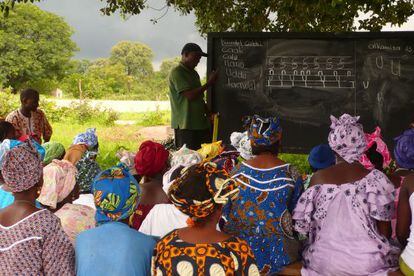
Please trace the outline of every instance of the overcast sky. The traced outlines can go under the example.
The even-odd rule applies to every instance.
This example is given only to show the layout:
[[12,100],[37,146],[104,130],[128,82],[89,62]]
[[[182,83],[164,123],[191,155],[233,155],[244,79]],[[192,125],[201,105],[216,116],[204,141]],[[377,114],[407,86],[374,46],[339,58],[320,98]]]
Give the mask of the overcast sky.
[[[154,66],[158,67],[160,63],[163,59],[179,56],[182,46],[187,42],[193,42],[197,43],[206,51],[207,41],[199,35],[195,26],[195,17],[192,15],[186,16],[182,16],[171,7],[167,13],[157,24],[153,24],[150,20],[161,16],[163,12],[147,9],[138,16],[133,16],[126,20],[122,19],[119,15],[105,16],[100,13],[99,9],[104,6],[104,2],[96,0],[43,0],[37,5],[44,10],[52,12],[61,16],[65,19],[67,23],[73,27],[74,31],[73,39],[77,44],[80,50],[75,57],[80,58],[94,59],[100,57],[108,57],[110,52],[111,47],[120,41],[125,40],[138,41],[146,44],[152,48],[154,52]],[[165,0],[148,0],[147,2],[154,8],[162,8],[165,4]],[[205,71],[205,61],[199,65],[201,71]]]
[[[119,15],[105,16],[101,15],[99,9],[104,6],[104,2],[97,0],[44,0],[37,5],[43,9],[62,16],[74,29],[73,39],[77,44],[80,50],[76,54],[75,58],[81,58],[94,59],[100,57],[108,57],[111,47],[120,41],[125,40],[138,41],[146,44],[152,48],[154,52],[154,66],[157,70],[163,59],[178,56],[183,45],[187,42],[193,42],[198,43],[205,51],[207,47],[207,41],[199,35],[195,26],[195,17],[192,15],[182,16],[171,7],[166,15],[155,25],[149,20],[158,17],[164,12],[147,9],[139,15],[130,17],[128,20],[123,20]],[[386,31],[395,31],[397,30],[414,31],[414,18],[412,17],[409,21],[400,28],[391,28],[389,25],[382,30]],[[147,3],[154,8],[162,8],[165,4],[165,0],[148,0]],[[204,74],[206,65],[204,58],[198,68],[200,73]]]

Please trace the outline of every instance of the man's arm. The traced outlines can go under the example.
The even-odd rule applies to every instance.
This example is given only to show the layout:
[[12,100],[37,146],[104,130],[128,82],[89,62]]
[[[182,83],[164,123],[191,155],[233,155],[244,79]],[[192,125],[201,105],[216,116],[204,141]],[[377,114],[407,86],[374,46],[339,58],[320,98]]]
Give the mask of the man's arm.
[[181,92],[183,96],[187,98],[190,101],[192,101],[196,99],[204,93],[210,86],[214,85],[217,80],[218,76],[218,74],[216,71],[212,71],[211,75],[210,75],[209,79],[206,84],[205,84],[200,87],[194,89],[188,90]]

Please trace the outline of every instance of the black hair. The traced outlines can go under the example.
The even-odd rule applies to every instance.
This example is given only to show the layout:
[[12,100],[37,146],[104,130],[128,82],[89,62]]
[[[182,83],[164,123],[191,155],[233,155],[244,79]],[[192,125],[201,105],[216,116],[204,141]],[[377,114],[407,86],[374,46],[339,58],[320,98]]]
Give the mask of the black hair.
[[279,141],[271,145],[252,145],[252,154],[255,155],[259,155],[267,152],[276,155],[280,154],[279,153]]
[[36,90],[31,88],[27,88],[20,92],[20,101],[23,101],[27,99],[34,99],[39,98],[39,92]]
[[373,165],[374,165],[375,169],[382,171],[383,171],[383,163],[384,159],[382,155],[378,152],[377,151],[377,145],[374,141],[374,143],[365,153],[368,158]]
[[15,130],[13,125],[10,123],[6,121],[0,121],[0,142],[4,142],[2,141],[7,138],[8,133]]

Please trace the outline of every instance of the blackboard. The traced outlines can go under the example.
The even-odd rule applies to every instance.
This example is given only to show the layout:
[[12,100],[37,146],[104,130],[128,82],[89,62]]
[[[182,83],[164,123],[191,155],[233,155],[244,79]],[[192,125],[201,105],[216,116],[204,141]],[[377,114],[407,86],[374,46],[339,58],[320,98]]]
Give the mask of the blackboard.
[[264,116],[279,115],[284,129],[282,147],[282,152],[306,153],[314,146],[321,143],[327,143],[330,122],[329,115],[339,116],[344,113],[361,116],[360,122],[364,125],[365,132],[372,132],[377,124],[382,128],[384,137],[389,146],[393,147],[393,137],[397,136],[414,121],[414,32],[347,33],[234,33],[209,33],[208,38],[208,73],[213,69],[219,70],[219,81],[208,91],[208,104],[213,111],[219,113],[219,139],[228,142],[231,132],[242,130],[241,117],[248,115],[258,114]]

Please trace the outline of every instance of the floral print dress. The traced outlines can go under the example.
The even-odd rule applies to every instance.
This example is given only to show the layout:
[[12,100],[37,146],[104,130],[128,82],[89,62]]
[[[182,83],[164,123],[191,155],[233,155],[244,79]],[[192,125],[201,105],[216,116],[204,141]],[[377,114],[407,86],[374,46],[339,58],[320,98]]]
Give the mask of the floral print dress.
[[296,261],[299,257],[299,241],[294,237],[291,213],[295,206],[297,201],[303,190],[303,185],[302,178],[295,168],[288,164],[267,169],[261,169],[252,167],[245,163],[241,163],[238,169],[236,169],[233,177],[239,185],[240,192],[238,197],[233,201],[228,203],[223,210],[223,217],[226,222],[223,228],[225,232],[239,237],[247,241],[252,249],[258,264],[261,274],[266,274],[277,273],[285,266]]
[[311,187],[304,192],[295,208],[293,217],[295,231],[308,236],[307,244],[303,252],[303,264],[302,275],[384,275],[398,266],[399,249],[391,245],[388,240],[378,232],[376,221],[391,221],[394,207],[394,186],[384,174],[377,170],[373,170],[365,177],[355,182],[338,185],[334,184],[319,184]]

